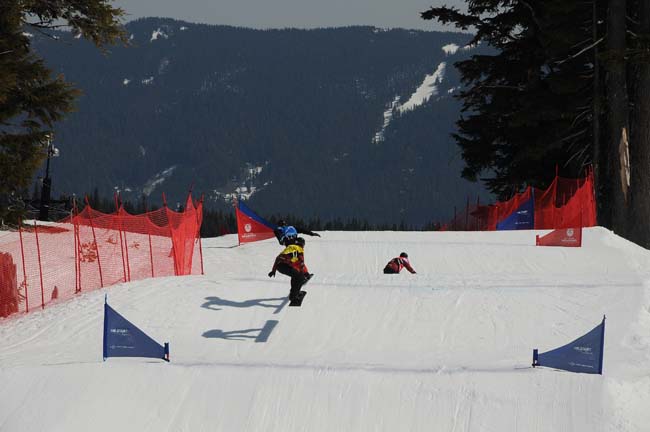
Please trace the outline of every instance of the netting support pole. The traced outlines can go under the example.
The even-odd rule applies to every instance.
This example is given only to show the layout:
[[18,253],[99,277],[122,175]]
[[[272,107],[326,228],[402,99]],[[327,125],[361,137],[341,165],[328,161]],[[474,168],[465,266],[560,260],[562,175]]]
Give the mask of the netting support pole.
[[124,282],[127,282],[126,263],[125,264],[124,247],[123,240],[121,223],[121,219],[119,215],[119,209],[117,214],[118,226],[118,230],[120,239],[121,255],[123,266],[123,278]]
[[[98,267],[100,279],[100,285],[102,289],[104,286],[103,282],[103,278],[101,262],[99,250],[99,246],[97,242],[93,221],[92,214],[89,210],[88,214],[92,232],[93,236],[93,240],[95,247],[95,249],[97,256]],[[86,201],[87,208],[91,208],[87,196]]]
[[78,224],[77,226],[76,239],[76,246],[78,261],[79,273],[78,280],[78,284],[77,291],[74,293],[78,293],[82,291],[82,269],[81,271],[82,254],[83,248],[80,239],[80,228]]
[[152,246],[151,235],[152,234],[148,233],[148,237],[150,252],[151,271],[151,277],[153,278],[155,277],[154,272],[154,266],[153,255]]
[[126,266],[124,254],[124,249],[122,233],[122,227],[118,197],[117,193],[115,192],[114,197],[116,209],[116,216],[118,224],[118,229],[120,238],[121,254],[122,261],[123,265],[123,275],[124,275],[123,279],[126,284],[127,281]]
[[39,267],[40,283],[41,289],[42,309],[44,309],[44,291],[43,280],[42,267],[40,250],[40,246],[36,220],[34,223],[35,236],[36,238],[37,251]]
[[124,240],[124,245],[126,261],[126,265],[128,281],[130,282],[131,281],[130,270],[130,266],[128,250],[128,243],[127,239],[126,232],[127,231],[123,230]]
[[[147,230],[149,245],[150,251],[151,273],[151,277],[153,278],[155,277],[154,272],[154,265],[153,254],[152,245],[151,234],[149,230]],[[147,207],[146,202],[146,198],[144,201],[144,209],[145,215],[143,215],[147,218],[149,222],[151,221],[148,214],[149,213]]]
[[26,267],[25,260],[24,245],[22,231],[22,221],[19,225],[19,233],[21,249],[22,262],[23,276],[23,282],[25,290],[26,312],[29,312],[28,286],[26,275]]
[[[197,234],[199,246],[200,258],[201,271],[201,275],[204,275],[203,257],[202,250],[202,246],[200,229],[201,227],[198,220],[198,212],[195,212],[197,221]],[[200,202],[201,212],[203,208],[203,200],[204,198],[202,194]]]
[[73,246],[75,266],[75,293],[79,291],[79,268],[78,251],[77,244],[78,232],[78,228],[75,223],[73,226]]
[[[127,282],[126,266],[124,252],[123,236],[122,235],[121,225],[118,221],[118,228],[120,240],[121,254],[122,261],[123,265],[123,282]],[[118,220],[119,222],[119,218],[118,216]]]
[[73,246],[75,266],[75,293],[79,292],[79,268],[77,243],[78,229],[76,217],[77,216],[76,205],[76,198],[73,198],[73,208],[71,216],[71,222],[73,225]]
[[170,236],[170,240],[172,244],[171,249],[173,259],[174,273],[175,276],[178,276],[178,268],[177,270],[178,261],[176,253],[176,250],[174,246],[174,241],[172,227],[172,223],[170,218],[169,211],[167,204],[166,196],[163,191],[162,197],[163,199],[163,205],[165,209],[165,213],[169,229]]

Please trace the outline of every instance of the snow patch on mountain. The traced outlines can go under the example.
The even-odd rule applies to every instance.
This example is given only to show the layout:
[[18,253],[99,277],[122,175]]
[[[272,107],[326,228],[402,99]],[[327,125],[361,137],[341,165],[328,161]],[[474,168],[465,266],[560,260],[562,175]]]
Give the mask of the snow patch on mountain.
[[258,178],[270,161],[266,161],[263,166],[256,165],[247,161],[245,168],[242,169],[241,174],[239,178],[235,177],[229,184],[219,189],[212,190],[211,198],[215,201],[231,202],[235,198],[243,200],[248,200],[256,193],[262,190],[267,186],[273,182],[271,181],[264,182],[261,187],[256,185]]
[[141,80],[141,83],[145,85],[151,85],[153,83],[154,79],[154,78],[152,75],[151,77]]
[[452,43],[445,45],[442,48],[442,50],[448,55],[452,55],[456,53],[460,47],[456,44]]
[[422,83],[410,97],[406,103],[399,105],[400,97],[396,96],[384,113],[384,121],[380,129],[373,138],[372,142],[376,144],[385,140],[385,132],[392,120],[396,111],[401,114],[413,110],[427,102],[433,96],[438,95],[438,86],[442,81],[444,77],[446,66],[446,62],[441,62],[434,73],[426,76]]
[[432,75],[427,75],[422,83],[411,96],[409,100],[397,109],[402,113],[412,110],[424,104],[433,96],[438,95],[438,89],[437,85],[441,83],[444,77],[446,67],[446,63],[442,62],[438,66],[437,70]]
[[466,51],[472,50],[478,46],[478,42],[477,44],[466,45],[461,47],[458,45],[454,43],[449,43],[451,44],[444,45],[442,48],[446,55],[452,55],[456,54],[459,50]]
[[143,188],[143,194],[148,197],[156,188],[156,187],[160,185],[167,179],[172,175],[177,166],[174,165],[155,175],[146,182]]
[[396,95],[394,99],[391,103],[389,107],[385,110],[384,115],[384,121],[381,128],[375,135],[372,142],[376,144],[385,140],[385,132],[393,117],[394,112],[399,106],[400,97]]
[[124,84],[122,85],[126,85],[125,86],[129,84],[131,80],[127,78],[125,78],[122,83]]
[[150,41],[151,42],[160,38],[168,39],[168,35],[159,28],[152,32],[152,35]]

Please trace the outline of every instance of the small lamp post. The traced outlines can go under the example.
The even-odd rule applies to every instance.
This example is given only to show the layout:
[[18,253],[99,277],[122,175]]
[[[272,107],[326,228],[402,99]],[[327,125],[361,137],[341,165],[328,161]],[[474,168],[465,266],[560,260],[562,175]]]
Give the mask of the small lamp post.
[[52,142],[53,140],[53,134],[47,134],[47,145],[46,149],[47,153],[46,171],[45,176],[43,179],[39,212],[39,220],[44,221],[49,221],[49,213],[51,189],[51,179],[49,174],[50,164],[50,159],[59,156],[59,150],[55,148]]

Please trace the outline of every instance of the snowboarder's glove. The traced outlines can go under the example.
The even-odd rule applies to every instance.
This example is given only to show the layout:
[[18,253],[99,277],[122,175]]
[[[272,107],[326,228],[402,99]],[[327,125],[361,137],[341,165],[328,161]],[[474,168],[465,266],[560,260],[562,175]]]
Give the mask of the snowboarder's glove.
[[275,277],[276,272],[277,271],[273,270],[267,274],[269,275],[267,276],[271,277]]

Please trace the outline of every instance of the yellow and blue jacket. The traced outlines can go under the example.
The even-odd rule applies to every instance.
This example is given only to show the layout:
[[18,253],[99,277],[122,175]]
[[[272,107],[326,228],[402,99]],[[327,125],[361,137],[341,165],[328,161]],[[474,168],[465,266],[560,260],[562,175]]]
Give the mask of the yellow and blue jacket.
[[274,272],[279,264],[286,264],[302,272],[306,271],[305,270],[304,257],[304,249],[298,245],[293,244],[288,246],[278,255],[276,259],[273,268]]

